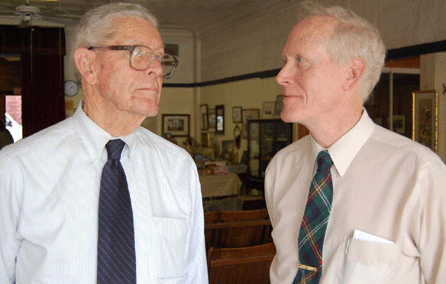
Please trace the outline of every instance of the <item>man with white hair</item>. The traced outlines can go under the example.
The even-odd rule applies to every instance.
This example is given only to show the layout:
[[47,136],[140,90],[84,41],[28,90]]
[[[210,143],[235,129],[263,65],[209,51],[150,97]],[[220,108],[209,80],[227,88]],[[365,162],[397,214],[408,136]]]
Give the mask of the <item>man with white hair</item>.
[[378,32],[374,27],[350,11],[339,7],[325,8],[314,4],[310,14],[298,23],[290,33],[282,55],[285,64],[275,80],[285,88],[281,120],[300,123],[309,129],[310,134],[278,152],[268,166],[265,180],[266,200],[273,228],[272,234],[277,252],[270,269],[271,283],[358,283],[362,284],[397,283],[411,284],[432,283],[446,283],[446,251],[444,239],[446,232],[446,167],[436,154],[429,149],[411,140],[383,128],[373,123],[363,106],[379,78],[385,60],[385,48]]
[[200,186],[196,166],[189,154],[181,148],[139,126],[145,118],[157,115],[163,78],[171,78],[179,61],[174,56],[164,53],[164,45],[157,28],[157,21],[144,7],[132,4],[116,3],[102,6],[89,11],[80,21],[74,37],[73,58],[77,69],[76,73],[84,92],[83,102],[72,117],[2,150],[0,154],[0,283],[126,283],[150,284],[155,283],[208,283],[204,239],[204,219]]

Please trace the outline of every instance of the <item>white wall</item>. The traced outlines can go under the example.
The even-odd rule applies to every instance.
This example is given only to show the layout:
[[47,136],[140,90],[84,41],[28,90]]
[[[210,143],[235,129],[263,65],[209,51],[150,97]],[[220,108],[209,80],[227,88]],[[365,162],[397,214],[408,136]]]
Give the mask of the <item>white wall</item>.
[[195,59],[194,50],[195,47],[194,42],[194,38],[193,34],[189,31],[181,30],[165,30],[161,29],[160,33],[164,43],[167,44],[179,44],[179,56],[178,54],[179,63],[178,67],[175,72],[174,76],[170,79],[164,81],[164,83],[187,84],[194,82],[194,72],[195,66],[194,57]]

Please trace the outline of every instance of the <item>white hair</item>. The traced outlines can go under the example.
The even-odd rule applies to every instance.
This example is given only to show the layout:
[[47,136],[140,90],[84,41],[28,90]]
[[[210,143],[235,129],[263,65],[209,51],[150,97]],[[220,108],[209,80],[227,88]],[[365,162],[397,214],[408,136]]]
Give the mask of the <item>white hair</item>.
[[[139,18],[147,21],[154,25],[156,29],[158,26],[157,18],[151,14],[147,9],[139,5],[130,3],[111,3],[89,10],[80,20],[76,27],[72,43],[72,59],[74,62],[74,52],[77,48],[81,47],[100,46],[106,39],[113,38],[116,33],[113,20],[118,17],[130,17]],[[81,76],[76,66],[75,68],[75,75],[78,81],[81,81]]]
[[365,20],[361,18],[352,11],[339,6],[329,7],[327,8],[313,2],[305,2],[304,5],[308,13],[306,17],[322,15],[334,17],[337,22],[333,33],[328,40],[327,47],[327,52],[331,58],[332,62],[340,66],[344,64],[349,60],[356,57],[362,58],[365,62],[366,67],[360,82],[359,89],[360,95],[364,103],[368,99],[380,77],[385,61],[386,49],[379,33],[377,29]]

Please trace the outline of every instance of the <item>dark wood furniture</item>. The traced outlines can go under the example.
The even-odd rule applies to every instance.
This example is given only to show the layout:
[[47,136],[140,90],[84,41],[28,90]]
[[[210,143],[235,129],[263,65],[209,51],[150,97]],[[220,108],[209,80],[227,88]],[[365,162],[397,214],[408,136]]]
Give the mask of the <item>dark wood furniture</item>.
[[264,183],[265,171],[269,162],[278,151],[283,148],[292,143],[292,124],[283,122],[281,119],[271,119],[267,120],[249,120],[247,129],[248,133],[248,146],[247,150],[248,154],[248,167],[247,176],[244,178],[243,183],[247,188],[249,193],[249,188],[255,188],[263,192],[264,188]]
[[269,278],[269,269],[275,254],[275,247],[273,243],[263,244],[264,245],[236,248],[210,248],[208,255],[209,284],[225,284],[229,283],[234,284],[263,284],[270,283]]
[[266,209],[262,209],[258,210],[234,211],[223,211],[219,212],[219,220],[216,222],[205,222],[205,226],[206,248],[213,247],[219,248],[240,247],[264,244],[271,240],[271,223]]
[[217,212],[206,212],[204,213],[205,231],[205,238],[206,252],[208,252],[210,247],[214,244],[216,236],[216,232],[215,228],[205,226],[209,224],[214,224],[219,221],[219,217],[220,213],[216,211]]

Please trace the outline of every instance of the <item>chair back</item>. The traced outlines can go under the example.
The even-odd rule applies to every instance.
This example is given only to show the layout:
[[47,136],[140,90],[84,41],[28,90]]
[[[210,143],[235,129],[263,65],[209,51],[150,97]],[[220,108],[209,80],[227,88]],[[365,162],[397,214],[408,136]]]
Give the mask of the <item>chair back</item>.
[[275,254],[275,247],[273,243],[269,243],[263,245],[235,248],[215,248],[211,247],[208,253],[208,262],[209,284],[222,284],[226,283],[237,284],[266,284],[270,283],[269,278],[269,269]]
[[222,211],[220,215],[220,222],[227,225],[218,230],[217,240],[214,246],[222,248],[251,246],[263,244],[271,240],[271,225],[267,209],[259,209],[257,210],[235,211]]
[[206,252],[208,252],[208,251],[211,246],[215,246],[215,242],[217,233],[216,229],[214,228],[207,227],[208,224],[213,224],[219,221],[220,213],[216,211],[214,212],[206,212],[204,213],[205,231],[205,238]]
[[220,221],[223,222],[238,222],[242,221],[259,220],[265,220],[269,219],[269,215],[267,210],[266,208],[264,209],[251,210],[235,211],[221,211],[220,216]]

